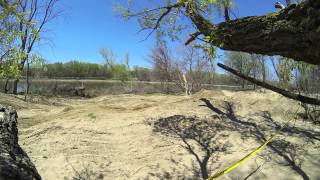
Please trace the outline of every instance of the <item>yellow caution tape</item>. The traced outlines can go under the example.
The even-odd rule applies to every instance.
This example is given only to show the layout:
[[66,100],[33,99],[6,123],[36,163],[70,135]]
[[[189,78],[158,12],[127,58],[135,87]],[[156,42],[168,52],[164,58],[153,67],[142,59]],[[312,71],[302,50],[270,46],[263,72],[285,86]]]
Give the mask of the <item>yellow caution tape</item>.
[[218,173],[217,173],[211,177],[210,177],[206,180],[214,180],[219,177],[230,172],[236,168],[241,164],[255,155],[263,149],[266,145],[272,141],[272,139],[277,135],[273,135],[260,146],[250,153],[240,160],[233,164],[229,167],[222,171]]
[[[288,122],[273,135],[268,139],[261,145],[253,151],[240,160],[230,166],[224,170],[220,172],[219,172],[212,176],[207,179],[208,180],[216,180],[217,178],[230,172],[236,168],[244,162],[252,157],[265,148],[277,135],[280,131],[289,125],[289,123],[295,119],[297,118],[292,118],[291,120],[287,121]],[[297,114],[297,113],[299,109],[297,109],[297,111],[293,114]]]

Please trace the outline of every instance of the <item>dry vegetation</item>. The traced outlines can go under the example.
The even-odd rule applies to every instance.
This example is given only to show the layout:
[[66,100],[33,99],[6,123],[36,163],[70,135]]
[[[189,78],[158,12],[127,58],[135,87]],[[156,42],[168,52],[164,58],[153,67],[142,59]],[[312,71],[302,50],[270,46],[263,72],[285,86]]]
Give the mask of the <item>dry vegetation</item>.
[[[43,179],[179,179],[188,179],[201,178],[204,169],[211,175],[235,162],[254,149],[292,117],[290,114],[303,110],[297,103],[272,92],[244,91],[235,92],[222,90],[212,91],[202,91],[191,96],[156,95],[114,95],[102,96],[90,99],[34,98],[32,102],[27,103],[18,97],[0,94],[0,103],[11,105],[18,109],[19,123],[20,143],[35,164]],[[320,130],[319,126],[298,119],[291,122],[289,127],[282,129],[275,141],[259,154],[220,179],[242,179],[246,178],[257,179],[320,179],[318,171],[320,166],[319,146]]]

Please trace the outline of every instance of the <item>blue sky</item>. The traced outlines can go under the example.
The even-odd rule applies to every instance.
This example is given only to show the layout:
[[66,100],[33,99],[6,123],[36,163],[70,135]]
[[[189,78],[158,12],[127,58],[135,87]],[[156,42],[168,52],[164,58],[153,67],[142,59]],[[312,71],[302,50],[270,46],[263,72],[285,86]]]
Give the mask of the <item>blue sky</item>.
[[[113,12],[113,5],[117,0],[92,0],[88,1],[80,0],[64,0],[59,2],[59,8],[65,12],[57,19],[48,26],[48,32],[45,37],[40,46],[38,46],[36,51],[46,59],[49,63],[56,62],[65,62],[71,60],[78,60],[96,63],[104,63],[99,53],[99,49],[104,48],[108,48],[113,50],[120,60],[126,53],[129,53],[130,59],[130,65],[149,66],[147,59],[150,50],[154,44],[154,38],[150,37],[148,40],[140,42],[147,36],[148,32],[137,33],[140,29],[136,20],[124,21]],[[274,0],[235,0],[234,14],[238,17],[257,15],[261,15],[275,11],[274,6]],[[142,0],[135,0],[139,6],[143,5]],[[217,16],[217,20],[222,19]],[[127,0],[120,0],[124,2]],[[151,0],[144,0],[150,2]]]

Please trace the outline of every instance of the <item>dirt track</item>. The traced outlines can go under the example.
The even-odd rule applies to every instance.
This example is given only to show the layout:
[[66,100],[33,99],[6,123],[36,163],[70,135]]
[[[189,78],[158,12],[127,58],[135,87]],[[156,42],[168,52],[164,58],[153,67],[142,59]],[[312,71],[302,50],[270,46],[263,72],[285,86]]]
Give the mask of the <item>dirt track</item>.
[[[194,173],[198,166],[193,155],[180,146],[184,144],[178,139],[157,134],[153,132],[150,123],[161,117],[167,117],[173,115],[183,115],[207,118],[217,114],[204,105],[200,98],[206,98],[218,109],[224,112],[224,101],[233,102],[234,106],[235,117],[241,121],[252,122],[262,125],[265,121],[263,114],[268,111],[273,120],[281,124],[285,122],[284,117],[290,117],[290,112],[300,111],[298,104],[271,92],[233,92],[232,91],[203,91],[189,97],[183,96],[151,95],[146,96],[138,95],[127,95],[105,96],[85,100],[73,99],[38,99],[39,103],[26,103],[14,97],[1,95],[0,103],[4,102],[18,108],[20,137],[20,143],[34,162],[43,178],[51,180],[62,179],[70,179],[74,177],[87,175],[94,179],[151,179],[193,177]],[[277,139],[290,141],[299,148],[294,149],[295,156],[282,149],[283,154],[293,158],[297,165],[301,162],[300,169],[312,179],[319,179],[320,158],[319,147],[320,129],[309,123],[298,120],[294,125],[300,128],[300,133],[283,134]],[[249,178],[254,179],[301,179],[302,175],[285,161],[284,157],[267,148],[267,149],[232,172],[222,177],[221,179],[243,179],[256,169],[259,169]],[[243,138],[240,132],[235,131],[229,133],[227,140],[233,146],[228,148],[228,153],[222,153],[213,157],[209,164],[210,174],[218,171],[238,160],[260,144],[254,137]],[[303,132],[311,132],[312,138],[304,136]],[[313,141],[307,144],[307,140]]]

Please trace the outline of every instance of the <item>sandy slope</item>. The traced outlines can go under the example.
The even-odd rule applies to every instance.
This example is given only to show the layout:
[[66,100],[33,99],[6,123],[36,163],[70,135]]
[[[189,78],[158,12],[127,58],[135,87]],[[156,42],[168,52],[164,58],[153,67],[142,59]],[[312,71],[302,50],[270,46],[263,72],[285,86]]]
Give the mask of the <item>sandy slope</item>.
[[[0,103],[7,103],[18,107],[19,119],[20,143],[36,165],[43,179],[53,180],[60,179],[70,179],[77,176],[87,174],[93,179],[153,179],[178,179],[178,177],[193,177],[193,170],[198,168],[194,156],[181,147],[183,143],[178,139],[172,138],[154,133],[149,123],[160,117],[167,117],[173,115],[187,115],[206,118],[216,114],[208,108],[200,105],[205,104],[198,99],[205,98],[211,101],[214,106],[223,110],[223,102],[227,101],[235,103],[235,114],[240,120],[262,124],[264,123],[262,116],[263,111],[268,111],[274,120],[283,123],[283,117],[299,109],[298,104],[271,92],[264,93],[251,91],[243,92],[222,91],[203,91],[189,97],[181,96],[153,95],[144,96],[140,95],[127,95],[105,96],[89,99],[39,99],[39,103],[25,103],[21,100],[10,96],[0,95]],[[263,164],[261,168],[249,178],[254,179],[302,179],[301,175],[295,170],[278,154],[268,148],[232,172],[222,177],[221,179],[243,179],[258,167]],[[282,134],[279,138],[288,140],[300,147],[295,150],[298,165],[301,161],[301,169],[312,179],[320,179],[319,139],[308,143],[309,138],[305,138],[297,134]],[[229,133],[227,140],[232,144],[227,153],[214,155],[210,163],[211,174],[226,167],[252,150],[261,143],[251,137],[243,138],[239,132],[235,131]],[[306,122],[297,121],[296,126],[313,133],[319,138],[320,129]],[[293,155],[285,152],[288,156]]]

